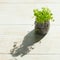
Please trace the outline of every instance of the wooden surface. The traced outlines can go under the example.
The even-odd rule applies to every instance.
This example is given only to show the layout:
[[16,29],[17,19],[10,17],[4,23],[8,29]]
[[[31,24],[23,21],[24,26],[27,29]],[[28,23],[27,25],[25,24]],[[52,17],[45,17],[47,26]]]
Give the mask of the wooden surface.
[[[45,1],[46,0],[39,1],[41,0],[36,1],[38,0],[33,1],[31,0],[21,0],[23,1],[19,0],[0,0],[0,60],[41,60],[39,59],[44,60],[60,60],[60,2],[59,0],[55,1],[57,0],[47,0]],[[43,6],[49,7],[52,11],[54,15],[54,20],[56,21],[52,22],[51,20],[50,28],[48,34],[41,39],[41,43],[40,41],[36,43],[33,43],[34,38],[35,39],[39,39],[35,37],[34,32],[34,18],[32,18],[33,16],[33,9],[36,8],[40,9],[41,7],[45,7]],[[23,57],[19,56],[22,55],[20,54],[18,56],[14,57],[10,54],[10,50],[13,49],[14,42],[17,42],[17,47],[21,48],[20,47],[20,45],[23,45],[24,46],[21,51],[24,51],[20,53],[25,53],[26,52],[26,53]],[[30,49],[30,51],[28,52],[25,51],[29,51],[28,50]],[[26,48],[26,50],[23,49]]]

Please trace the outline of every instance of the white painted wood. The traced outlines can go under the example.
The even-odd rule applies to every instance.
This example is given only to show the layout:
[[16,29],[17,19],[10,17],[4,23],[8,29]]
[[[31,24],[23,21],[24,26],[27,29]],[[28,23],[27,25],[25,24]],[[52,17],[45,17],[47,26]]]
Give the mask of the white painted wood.
[[40,9],[42,8],[40,7],[48,7],[52,10],[55,22],[53,23],[59,25],[60,25],[60,19],[59,15],[60,9],[60,4],[49,4],[45,3],[47,4],[0,4],[0,24],[34,24],[35,19],[31,17],[33,17],[33,9],[37,8]]
[[[33,26],[31,25],[0,25],[0,54],[2,54],[6,53],[6,54],[10,53],[10,49],[14,48],[13,47],[14,42],[17,42],[18,44],[19,47],[21,43],[22,44],[23,41],[25,36],[29,33],[30,33],[30,30],[31,32],[34,28],[34,24]],[[60,34],[59,36],[60,30],[60,26],[59,25],[55,26],[57,25],[52,25],[51,23],[50,28],[48,33],[41,41],[41,43],[39,42],[33,45],[31,45],[35,48],[29,52],[28,55],[29,56],[30,55],[34,55],[32,56],[37,55],[60,55],[59,51],[60,53],[60,45],[59,47],[60,43]],[[31,39],[32,39],[32,38],[31,37]],[[32,41],[31,40],[31,42],[32,42]],[[26,44],[27,44],[27,43],[26,42]],[[18,58],[17,57],[17,59],[18,59]],[[43,60],[44,60],[44,59],[43,58]]]
[[60,1],[60,0],[0,0],[0,2],[4,2],[5,4],[5,2],[12,3],[17,3],[15,2],[24,3],[59,3]]
[[25,57],[21,58],[20,56],[18,57],[11,57],[11,55],[0,55],[0,60],[2,59],[3,60],[20,60],[18,59],[23,60],[29,60],[27,59],[32,60],[38,60],[36,59],[41,60],[39,59],[44,60],[46,60],[44,59],[49,60],[58,60],[56,59],[60,60],[60,55],[26,55]]
[[[14,41],[15,42],[21,42],[24,38],[24,37],[29,31],[33,30],[33,26],[31,25],[0,25],[0,53],[10,53],[10,50],[13,46]],[[22,43],[18,43],[20,44]]]
[[[60,60],[60,0],[0,0],[0,60],[17,60],[15,59],[20,60],[29,60],[27,59],[32,60],[41,60],[39,59],[44,60]],[[35,19],[31,17],[33,17],[33,9],[36,8],[41,9],[41,7],[45,7],[43,6],[48,7],[52,10],[54,16],[54,20],[56,21],[52,22],[51,22],[49,31],[47,35],[41,40],[41,43],[39,42],[31,46],[35,49],[31,49],[31,50],[28,54],[23,57],[20,57],[20,55],[16,57],[12,57],[9,53],[10,53],[10,49],[14,48],[13,47],[14,42],[15,42],[19,43],[16,45],[19,46],[21,45],[23,41],[25,36],[29,34],[27,33],[30,33],[34,28],[34,23]],[[31,37],[30,39],[32,39]]]

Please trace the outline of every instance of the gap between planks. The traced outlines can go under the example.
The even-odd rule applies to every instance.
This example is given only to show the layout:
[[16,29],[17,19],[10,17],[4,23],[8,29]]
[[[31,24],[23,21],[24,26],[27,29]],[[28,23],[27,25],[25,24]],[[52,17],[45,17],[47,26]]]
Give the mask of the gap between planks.
[[[25,54],[28,55],[60,55],[60,53],[28,53],[30,54]],[[6,55],[11,53],[0,53],[0,55]]]
[[60,4],[60,2],[0,2],[0,4]]

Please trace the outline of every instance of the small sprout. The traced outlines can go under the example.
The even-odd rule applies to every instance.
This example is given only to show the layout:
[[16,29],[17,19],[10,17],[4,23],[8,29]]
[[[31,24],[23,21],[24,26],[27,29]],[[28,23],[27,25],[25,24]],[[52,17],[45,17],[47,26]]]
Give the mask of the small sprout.
[[49,21],[53,19],[53,14],[52,14],[50,9],[48,8],[43,7],[41,10],[35,9],[33,10],[35,18],[36,18],[36,22],[39,23],[43,23]]

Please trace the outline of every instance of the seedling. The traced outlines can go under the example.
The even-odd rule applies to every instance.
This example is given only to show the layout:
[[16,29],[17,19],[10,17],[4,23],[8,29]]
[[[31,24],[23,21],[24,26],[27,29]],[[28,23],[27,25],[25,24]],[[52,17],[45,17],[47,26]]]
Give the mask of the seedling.
[[48,8],[43,7],[41,10],[35,9],[33,10],[35,18],[36,18],[36,22],[39,23],[43,23],[48,21],[53,20],[53,14],[52,14],[50,9]]
[[41,34],[46,34],[48,31],[50,23],[50,22],[48,21],[53,20],[53,15],[50,9],[48,8],[43,7],[41,10],[35,9],[33,10],[35,18],[35,32]]

